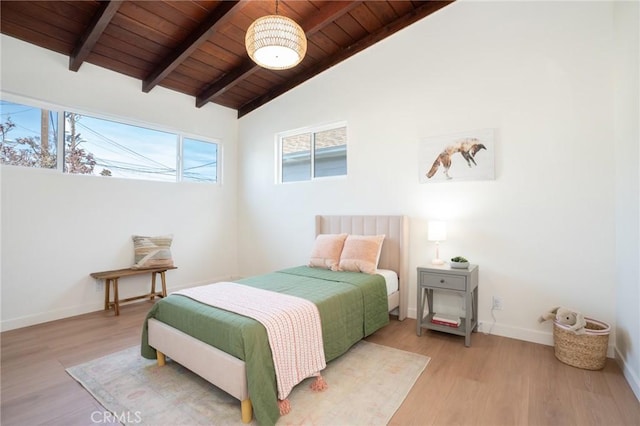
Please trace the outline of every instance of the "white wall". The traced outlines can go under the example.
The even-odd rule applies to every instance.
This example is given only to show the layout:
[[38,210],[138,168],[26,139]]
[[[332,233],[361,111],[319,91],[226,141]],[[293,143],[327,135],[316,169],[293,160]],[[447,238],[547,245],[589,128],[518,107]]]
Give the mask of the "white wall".
[[616,2],[614,10],[615,36],[615,98],[614,109],[616,168],[615,192],[616,196],[616,245],[615,249],[617,298],[616,311],[616,355],[630,384],[640,400],[640,309],[640,200],[640,175],[639,171],[640,157],[640,134],[639,127],[640,107],[639,102],[640,86],[639,82],[640,76],[639,56],[640,48],[640,6],[638,2]]
[[[464,255],[480,265],[479,317],[485,331],[535,342],[551,344],[551,323],[537,324],[538,316],[555,305],[570,306],[590,316],[613,324],[615,320],[615,161],[613,147],[613,4],[602,2],[456,2],[240,119],[238,155],[242,165],[239,177],[239,266],[241,274],[248,275],[306,262],[312,245],[314,214],[407,214],[411,219],[410,270],[429,263],[435,247],[426,240],[426,222],[433,217],[448,220],[450,236],[441,246],[441,257]],[[348,177],[310,183],[274,185],[274,133],[340,119],[348,122]],[[419,184],[416,163],[420,138],[485,128],[497,128],[495,181]],[[496,324],[491,326],[490,296],[502,296],[505,310],[496,312]],[[410,281],[409,312],[415,316],[415,273]]]
[[[173,289],[236,275],[236,236],[236,154],[237,128],[236,111],[211,104],[197,110],[193,98],[159,87],[147,94],[141,92],[141,82],[86,63],[75,73],[68,70],[68,57],[48,51],[3,35],[0,39],[2,54],[1,85],[3,99],[31,99],[71,108],[76,111],[114,117],[220,140],[223,148],[224,181],[222,185],[153,182],[91,176],[66,175],[55,171],[5,166],[0,167],[2,227],[1,267],[2,329],[6,330],[101,309],[105,294],[97,291],[95,281],[88,276],[89,272],[127,267],[133,263],[132,234],[174,234],[172,253],[179,269],[167,272],[168,288]],[[149,289],[149,276],[123,279],[120,288],[122,297],[142,294]]]

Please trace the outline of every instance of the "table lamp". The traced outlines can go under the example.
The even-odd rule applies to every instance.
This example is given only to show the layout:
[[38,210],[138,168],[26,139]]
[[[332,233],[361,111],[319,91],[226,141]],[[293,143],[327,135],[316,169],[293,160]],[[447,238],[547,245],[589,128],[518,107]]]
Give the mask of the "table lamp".
[[445,264],[443,260],[439,258],[439,247],[440,241],[446,241],[446,222],[442,221],[428,221],[428,240],[436,242],[436,255],[434,259],[432,259],[432,264],[436,265],[440,265]]

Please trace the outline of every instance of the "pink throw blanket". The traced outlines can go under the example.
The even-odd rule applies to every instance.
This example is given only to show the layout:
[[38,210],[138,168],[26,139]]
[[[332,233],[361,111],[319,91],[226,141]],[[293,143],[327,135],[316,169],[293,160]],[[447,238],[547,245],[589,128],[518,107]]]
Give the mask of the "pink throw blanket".
[[[266,329],[273,357],[278,391],[278,397],[281,401],[285,400],[293,388],[305,378],[316,375],[326,367],[324,352],[320,317],[316,305],[306,299],[229,282],[221,282],[187,289],[172,293],[186,296],[200,302],[252,318],[263,324]],[[288,409],[283,410],[281,404],[281,413],[285,415]]]

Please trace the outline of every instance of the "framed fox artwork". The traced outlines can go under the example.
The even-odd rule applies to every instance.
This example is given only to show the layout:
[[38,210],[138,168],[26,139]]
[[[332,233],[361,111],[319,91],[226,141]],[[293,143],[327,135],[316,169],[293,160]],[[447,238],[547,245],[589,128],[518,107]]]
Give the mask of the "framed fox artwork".
[[488,180],[495,179],[494,155],[495,147],[495,129],[484,129],[440,136],[423,138],[420,142],[419,149],[419,183],[460,181],[467,180]]

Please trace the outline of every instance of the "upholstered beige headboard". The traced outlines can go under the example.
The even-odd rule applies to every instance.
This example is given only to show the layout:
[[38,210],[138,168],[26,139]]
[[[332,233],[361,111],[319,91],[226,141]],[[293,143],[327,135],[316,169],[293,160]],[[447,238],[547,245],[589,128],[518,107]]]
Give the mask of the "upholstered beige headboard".
[[325,234],[347,233],[358,235],[385,235],[378,268],[394,270],[398,273],[400,294],[398,319],[402,320],[406,318],[408,306],[408,285],[409,281],[408,260],[408,218],[404,216],[383,216],[371,215],[355,216],[349,215],[331,216],[317,215],[316,220],[316,235]]

